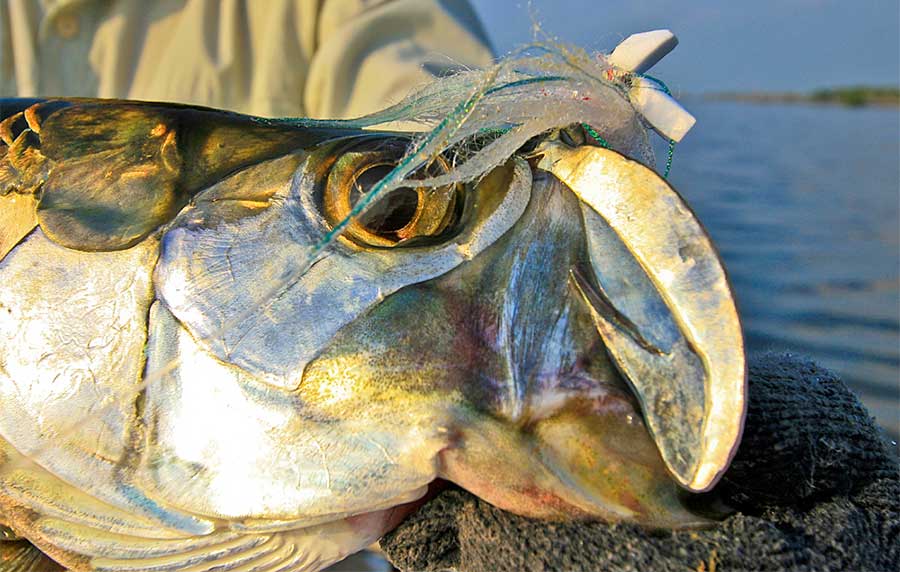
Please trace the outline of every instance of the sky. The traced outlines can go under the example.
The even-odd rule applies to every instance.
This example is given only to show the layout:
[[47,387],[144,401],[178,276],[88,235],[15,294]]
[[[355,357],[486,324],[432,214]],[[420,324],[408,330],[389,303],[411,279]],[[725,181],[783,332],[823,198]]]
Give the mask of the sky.
[[729,91],[808,91],[816,88],[862,84],[896,86],[900,80],[900,0],[624,0],[471,0],[483,21],[499,55],[533,39],[531,12],[536,15],[542,29],[548,36],[595,50],[608,51],[631,33],[669,27],[680,39],[680,45],[651,71],[675,91],[686,93]]

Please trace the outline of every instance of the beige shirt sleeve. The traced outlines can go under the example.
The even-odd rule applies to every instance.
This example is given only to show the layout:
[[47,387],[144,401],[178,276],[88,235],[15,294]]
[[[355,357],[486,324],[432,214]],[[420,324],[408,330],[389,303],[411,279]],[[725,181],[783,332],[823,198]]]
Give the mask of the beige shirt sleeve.
[[201,104],[265,116],[353,117],[385,107],[437,76],[455,69],[486,66],[493,59],[483,30],[468,0],[0,0],[0,96],[74,96],[124,98]]
[[306,110],[314,117],[349,117],[362,115],[396,102],[411,91],[438,76],[463,68],[482,67],[490,64],[492,59],[483,30],[474,12],[465,0],[396,0],[384,2],[360,0],[334,0],[325,2],[321,13],[317,48],[310,63],[304,101]]

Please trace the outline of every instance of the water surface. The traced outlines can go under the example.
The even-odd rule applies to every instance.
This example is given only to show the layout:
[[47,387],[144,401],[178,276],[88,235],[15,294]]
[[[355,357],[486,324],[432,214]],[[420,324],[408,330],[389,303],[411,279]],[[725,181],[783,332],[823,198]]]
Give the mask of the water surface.
[[897,282],[900,275],[900,201],[898,183],[900,168],[900,114],[897,109],[861,109],[808,105],[771,105],[682,99],[698,119],[697,125],[676,149],[671,180],[695,210],[718,245],[729,271],[742,313],[749,351],[788,350],[809,356],[837,373],[853,388],[892,436],[900,434],[900,295]]

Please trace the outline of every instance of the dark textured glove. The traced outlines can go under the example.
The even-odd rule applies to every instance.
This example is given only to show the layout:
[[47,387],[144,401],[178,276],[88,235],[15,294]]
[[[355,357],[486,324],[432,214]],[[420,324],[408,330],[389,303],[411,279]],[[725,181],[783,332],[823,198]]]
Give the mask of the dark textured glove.
[[835,375],[809,361],[787,354],[768,354],[751,361],[747,423],[740,450],[716,491],[738,511],[711,529],[695,531],[650,531],[635,525],[594,522],[550,523],[517,516],[500,510],[459,489],[447,490],[424,506],[380,542],[388,556],[400,570],[421,572],[457,569],[464,572],[663,571],[900,571],[900,484],[897,461],[865,408]]

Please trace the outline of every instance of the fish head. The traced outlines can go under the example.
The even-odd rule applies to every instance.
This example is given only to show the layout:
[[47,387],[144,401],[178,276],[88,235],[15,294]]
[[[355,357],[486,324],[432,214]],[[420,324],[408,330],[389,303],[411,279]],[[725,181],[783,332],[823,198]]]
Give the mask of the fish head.
[[[454,260],[451,269],[396,289],[345,325],[305,369],[300,391],[310,396],[364,393],[368,407],[383,399],[399,411],[423,402],[438,403],[447,440],[437,456],[439,474],[498,506],[522,514],[546,518],[596,517],[662,526],[691,526],[706,520],[691,509],[691,493],[710,489],[732,457],[741,431],[745,377],[740,326],[728,282],[711,241],[678,194],[653,169],[609,149],[575,142],[557,132],[510,159],[474,183],[431,189],[390,191],[339,240],[348,248],[390,256],[432,255]],[[438,231],[417,237],[413,225]],[[376,165],[382,150],[370,155]],[[384,235],[370,241],[367,232]]]

